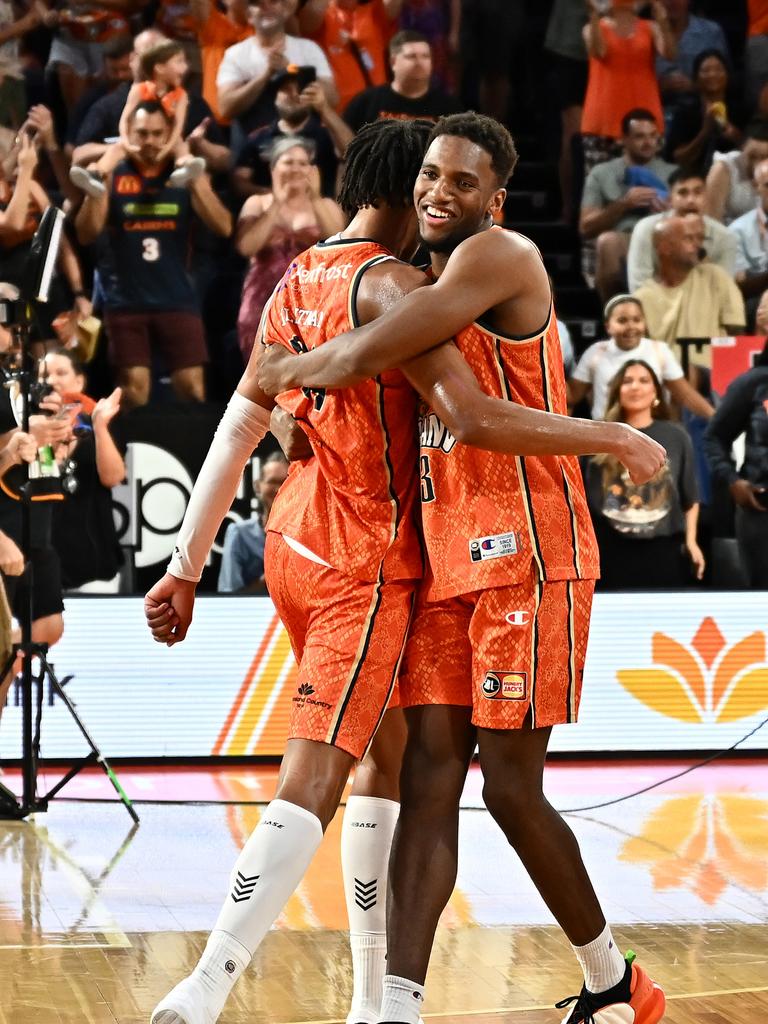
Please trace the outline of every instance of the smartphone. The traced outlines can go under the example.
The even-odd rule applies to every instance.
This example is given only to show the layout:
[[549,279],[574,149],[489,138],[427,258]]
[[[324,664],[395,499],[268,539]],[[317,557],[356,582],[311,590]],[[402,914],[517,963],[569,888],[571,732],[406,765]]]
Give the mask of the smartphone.
[[299,66],[296,77],[298,89],[301,92],[308,86],[316,81],[316,69],[312,66]]

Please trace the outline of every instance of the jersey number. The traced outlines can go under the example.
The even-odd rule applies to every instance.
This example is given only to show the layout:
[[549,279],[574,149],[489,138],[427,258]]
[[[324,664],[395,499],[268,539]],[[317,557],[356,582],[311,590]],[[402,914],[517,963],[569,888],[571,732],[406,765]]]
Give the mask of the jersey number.
[[420,471],[421,503],[429,503],[435,500],[435,496],[434,483],[430,475],[431,466],[428,455],[420,455]]
[[160,260],[160,243],[158,239],[153,237],[145,237],[142,241],[143,250],[142,257],[145,261],[154,262]]

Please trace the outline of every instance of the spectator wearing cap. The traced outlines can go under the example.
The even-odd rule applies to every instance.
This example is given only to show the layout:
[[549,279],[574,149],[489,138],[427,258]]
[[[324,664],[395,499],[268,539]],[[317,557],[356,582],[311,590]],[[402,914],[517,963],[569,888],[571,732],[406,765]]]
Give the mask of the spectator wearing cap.
[[269,124],[276,117],[275,100],[277,89],[275,79],[289,64],[312,67],[331,104],[335,106],[338,96],[329,63],[321,48],[313,41],[286,34],[286,25],[293,12],[293,3],[289,0],[255,0],[248,6],[248,17],[255,34],[226,50],[217,75],[217,86],[219,110],[224,117],[237,120],[241,129],[247,133]]
[[416,31],[404,30],[392,37],[389,46],[390,64],[393,78],[391,83],[366,89],[351,100],[344,113],[344,118],[352,130],[356,132],[365,124],[384,118],[416,118],[437,121],[439,117],[459,112],[463,107],[458,100],[441,90],[431,86],[432,56],[430,44],[426,37]]
[[238,322],[238,338],[244,362],[249,358],[264,307],[274,288],[294,258],[311,245],[340,231],[346,222],[340,207],[333,199],[321,197],[318,168],[313,164],[313,154],[310,143],[298,136],[289,136],[275,141],[270,160],[272,188],[266,195],[253,195],[243,204],[236,230],[236,245],[240,254],[251,261],[244,283]]
[[743,298],[734,280],[722,268],[700,260],[704,229],[701,217],[690,214],[684,217],[673,216],[661,219],[654,230],[654,241],[658,268],[653,278],[636,291],[636,296],[643,304],[649,337],[674,343],[680,338],[707,338],[743,334],[746,320]]
[[227,119],[222,116],[218,108],[217,79],[218,71],[227,49],[253,35],[253,27],[248,19],[248,7],[247,0],[224,0],[224,10],[221,10],[213,0],[190,0],[190,9],[195,22],[200,51],[202,74],[202,94],[219,123],[228,123]]
[[[594,166],[585,180],[580,219],[580,234],[585,241],[595,240],[595,286],[604,302],[624,287],[627,256],[631,232],[637,222],[646,215],[663,211],[667,204],[667,183],[675,167],[657,156],[660,138],[656,119],[649,110],[638,108],[627,113],[622,120],[622,155]],[[585,245],[582,264],[587,280],[592,275],[589,261],[590,250]]]
[[591,344],[581,357],[568,382],[569,403],[574,404],[591,395],[591,417],[596,420],[605,418],[611,384],[621,367],[630,360],[641,360],[651,366],[660,381],[680,405],[707,419],[712,415],[714,408],[686,381],[682,368],[668,345],[662,341],[655,341],[646,336],[646,327],[642,303],[631,294],[618,294],[606,304],[604,312],[605,328],[609,338]]
[[297,15],[302,34],[316,41],[328,57],[339,93],[339,108],[344,109],[353,96],[366,88],[385,84],[387,79],[386,66],[386,42],[403,6],[403,0],[307,0]]
[[278,116],[271,124],[251,134],[238,154],[233,175],[235,190],[244,198],[257,193],[268,191],[271,186],[270,163],[275,142],[286,137],[300,136],[313,145],[315,162],[320,173],[321,191],[324,196],[335,196],[338,165],[348,143],[353,137],[353,132],[328,102],[324,88],[315,80],[301,89],[301,74],[314,70],[290,65],[278,76],[275,103]]
[[[703,215],[706,196],[706,188],[703,176],[696,170],[681,168],[674,171],[669,180],[669,208],[667,212],[648,216],[637,222],[632,232],[627,260],[627,271],[629,290],[633,292],[652,277],[656,268],[653,234],[655,228],[662,218],[669,216],[684,216],[690,214]],[[715,218],[704,215],[704,242],[705,258],[724,269],[730,276],[734,274],[736,259],[736,240],[731,232]]]

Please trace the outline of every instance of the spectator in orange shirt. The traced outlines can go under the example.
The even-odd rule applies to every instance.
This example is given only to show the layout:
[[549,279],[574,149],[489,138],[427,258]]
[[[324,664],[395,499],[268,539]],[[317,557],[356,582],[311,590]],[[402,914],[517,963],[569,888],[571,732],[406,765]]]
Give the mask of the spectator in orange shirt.
[[351,98],[366,88],[385,84],[387,80],[386,47],[403,5],[403,0],[371,0],[365,4],[358,0],[308,0],[298,15],[301,33],[315,40],[325,52],[331,66],[339,93],[338,109],[343,110]]
[[197,36],[201,54],[202,76],[202,94],[212,110],[217,121],[222,124],[229,124],[229,120],[222,115],[219,109],[216,81],[218,70],[226,49],[253,35],[254,30],[248,19],[248,0],[224,0],[225,11],[221,10],[213,0],[190,0],[190,6],[197,28]]

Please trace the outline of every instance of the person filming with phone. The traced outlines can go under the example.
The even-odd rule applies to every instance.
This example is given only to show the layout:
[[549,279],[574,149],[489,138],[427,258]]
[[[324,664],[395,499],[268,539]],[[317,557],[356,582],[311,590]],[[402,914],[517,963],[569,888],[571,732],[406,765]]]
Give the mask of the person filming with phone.
[[[732,381],[708,426],[705,435],[705,449],[714,481],[726,484],[735,504],[735,527],[741,561],[750,589],[768,589],[768,337],[752,368]],[[758,332],[768,333],[767,301],[765,292],[757,314]],[[734,442],[741,434],[745,434],[744,459],[737,471],[732,450]]]

